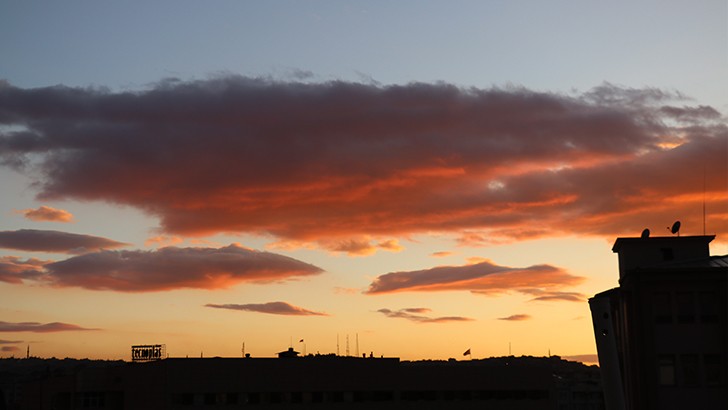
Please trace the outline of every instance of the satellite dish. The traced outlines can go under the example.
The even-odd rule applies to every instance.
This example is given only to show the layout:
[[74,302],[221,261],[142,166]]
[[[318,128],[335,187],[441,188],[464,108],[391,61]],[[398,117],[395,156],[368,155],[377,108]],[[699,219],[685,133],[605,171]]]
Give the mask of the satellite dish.
[[641,236],[641,238],[648,238],[650,235],[650,230],[647,228],[646,228],[642,231]]
[[681,222],[679,220],[675,222],[674,222],[670,230],[672,234],[677,234],[679,237],[679,231],[681,226]]

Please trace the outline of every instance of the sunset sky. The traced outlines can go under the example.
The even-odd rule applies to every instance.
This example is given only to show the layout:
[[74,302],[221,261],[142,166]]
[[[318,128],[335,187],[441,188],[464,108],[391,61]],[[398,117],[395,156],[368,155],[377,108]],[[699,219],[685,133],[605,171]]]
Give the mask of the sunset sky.
[[680,219],[683,235],[716,234],[712,254],[728,254],[728,5],[725,1],[478,1],[282,1],[36,2],[4,1],[0,8],[0,357],[36,356],[130,359],[130,345],[164,343],[170,356],[241,356],[269,357],[289,346],[306,353],[369,353],[405,359],[461,359],[468,348],[474,358],[507,355],[558,355],[587,361],[596,352],[586,299],[617,284],[617,262],[610,248],[618,236],[637,236],[648,227],[654,236],[671,234],[666,228]]

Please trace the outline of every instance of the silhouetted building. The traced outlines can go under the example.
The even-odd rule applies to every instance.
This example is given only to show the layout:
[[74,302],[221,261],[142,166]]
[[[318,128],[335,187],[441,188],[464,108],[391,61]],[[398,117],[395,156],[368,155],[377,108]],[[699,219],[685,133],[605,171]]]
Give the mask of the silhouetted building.
[[298,357],[299,353],[300,352],[295,351],[292,347],[289,347],[286,351],[278,352],[277,354],[279,358],[293,358]]
[[[598,368],[557,358],[507,357],[481,360],[401,362],[398,358],[363,358],[322,355],[291,358],[172,358],[152,362],[112,364],[106,367],[94,366],[66,367],[62,372],[44,371],[22,382],[17,401],[8,403],[8,409],[155,409],[221,409],[244,408],[300,409],[317,408],[337,409],[366,408],[389,409],[551,409],[604,409]],[[25,364],[22,360],[13,359],[13,366]],[[0,359],[0,371],[6,364]]]
[[613,247],[619,258],[619,287],[595,295],[590,301],[600,364],[608,409],[625,408],[629,410],[662,409],[728,409],[728,390],[726,386],[726,367],[728,355],[728,330],[726,318],[728,314],[728,256],[710,256],[709,245],[715,236],[675,236],[667,237],[618,238]]

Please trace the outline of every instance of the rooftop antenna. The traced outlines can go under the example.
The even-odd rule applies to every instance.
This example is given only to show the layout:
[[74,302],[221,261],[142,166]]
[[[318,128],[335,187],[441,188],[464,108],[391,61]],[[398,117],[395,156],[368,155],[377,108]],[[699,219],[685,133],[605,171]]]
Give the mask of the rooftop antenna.
[[337,350],[336,351],[336,355],[339,356],[340,356],[339,338],[339,335],[337,332],[336,346]]
[[667,229],[671,231],[672,234],[677,234],[678,238],[680,236],[679,234],[680,226],[681,228],[681,223],[678,219],[678,221],[675,221],[672,226],[667,228]]
[[647,228],[646,228],[642,231],[641,236],[641,238],[649,238],[650,234],[650,230]]
[[346,338],[346,356],[348,357],[350,356],[349,341],[349,336],[347,333]]
[[358,333],[356,333],[356,357],[360,356],[359,355],[359,342]]

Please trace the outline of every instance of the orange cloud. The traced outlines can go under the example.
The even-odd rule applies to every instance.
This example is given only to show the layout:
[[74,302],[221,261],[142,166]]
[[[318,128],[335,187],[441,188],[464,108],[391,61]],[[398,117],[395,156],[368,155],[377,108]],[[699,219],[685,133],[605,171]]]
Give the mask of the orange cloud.
[[474,319],[458,316],[434,317],[434,318],[421,315],[421,314],[430,312],[431,310],[427,308],[414,308],[402,309],[395,311],[389,309],[383,308],[376,311],[390,318],[400,318],[419,323],[441,323],[456,322],[471,321]]
[[36,209],[27,209],[19,211],[21,213],[28,219],[35,221],[64,222],[71,222],[73,219],[73,215],[67,211],[46,206],[41,206]]
[[145,242],[145,246],[172,246],[184,242],[183,238],[176,236],[160,235],[148,238]]
[[100,237],[49,230],[38,230],[22,229],[15,231],[0,231],[0,248],[37,252],[49,252],[78,254],[88,252],[97,251],[103,249],[113,249],[130,245],[128,244]]
[[204,305],[207,307],[223,309],[236,310],[263,313],[281,315],[304,316],[329,316],[325,313],[312,311],[283,302],[268,302],[270,303],[256,304],[210,304]]
[[0,321],[0,332],[29,332],[44,333],[70,331],[86,331],[101,330],[99,329],[84,328],[78,325],[56,322],[48,323],[44,324],[36,322],[19,322],[17,323]]
[[431,256],[436,257],[445,257],[450,256],[454,253],[453,252],[447,251],[439,251],[431,254]]
[[[728,127],[724,118],[711,107],[674,106],[681,96],[655,89],[628,89],[605,84],[577,96],[538,92],[522,88],[465,89],[446,84],[370,85],[336,82],[320,84],[272,81],[233,76],[203,81],[166,83],[137,93],[61,87],[29,90],[8,85],[0,90],[0,125],[23,125],[23,131],[0,134],[0,162],[35,175],[40,198],[105,201],[133,206],[159,218],[164,233],[171,235],[208,235],[227,231],[271,235],[281,240],[339,244],[338,249],[355,255],[372,252],[373,243],[347,242],[347,238],[405,236],[431,232],[467,233],[462,243],[479,246],[542,237],[570,235],[616,236],[650,227],[655,231],[681,218],[686,232],[702,232],[702,193],[706,191],[709,231],[728,235],[728,199],[724,196],[728,180]],[[184,167],[170,166],[169,157]]]
[[366,256],[374,254],[378,248],[392,252],[399,252],[404,249],[398,242],[397,240],[392,239],[375,243],[366,238],[360,238],[358,239],[352,239],[336,241],[319,241],[322,247],[333,252],[344,252],[351,256]]
[[44,264],[44,276],[38,279],[54,286],[65,287],[78,287],[95,290],[108,290],[130,292],[160,291],[185,288],[212,289],[226,288],[233,285],[245,282],[268,282],[284,280],[296,277],[313,275],[323,272],[320,268],[285,256],[230,245],[222,248],[185,248],[167,247],[152,251],[103,251],[76,256],[62,261]]
[[513,268],[496,265],[489,261],[460,266],[441,266],[429,269],[415,271],[393,272],[378,276],[370,285],[365,294],[376,294],[409,291],[439,291],[464,290],[481,294],[495,294],[513,291],[529,294],[536,292],[553,292],[564,287],[576,285],[582,282],[584,278],[572,275],[559,268],[547,265],[536,265],[525,268]]

